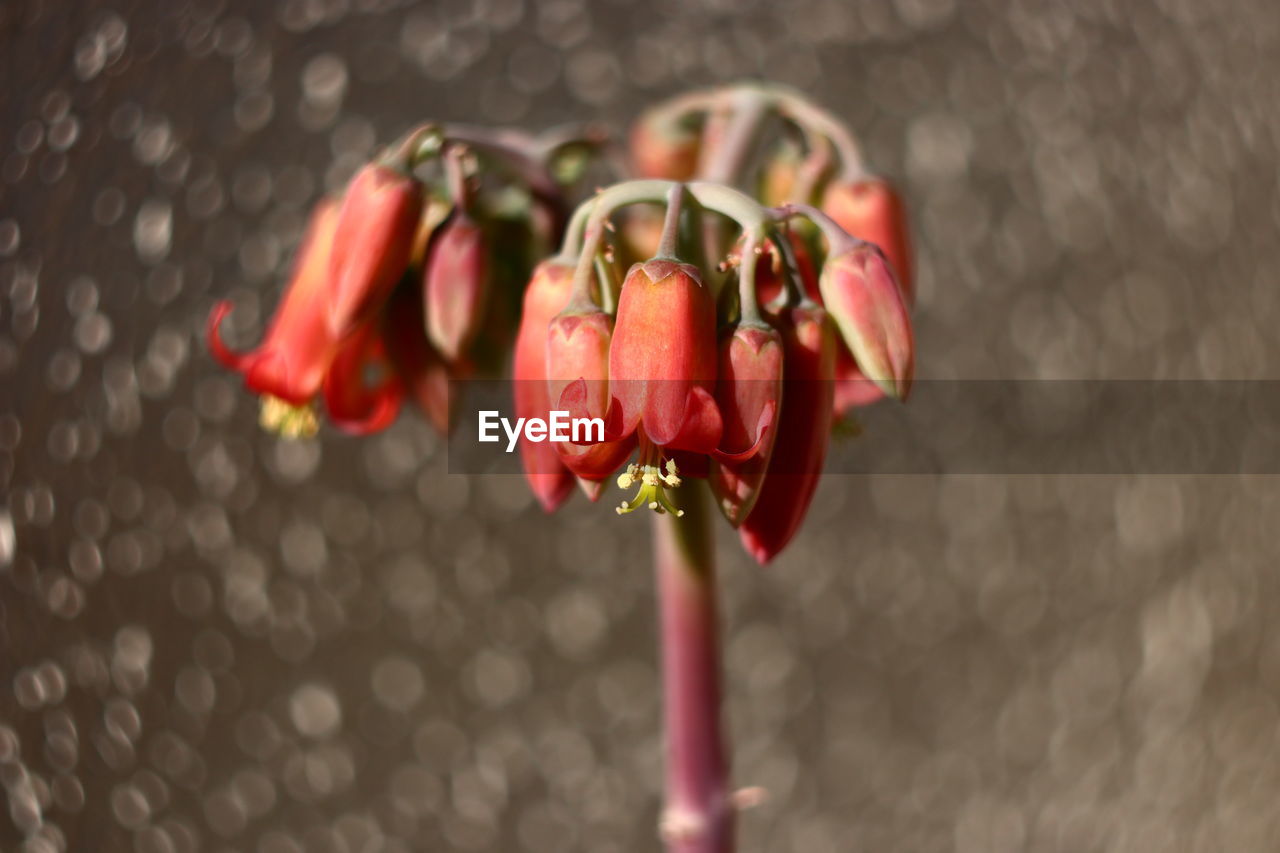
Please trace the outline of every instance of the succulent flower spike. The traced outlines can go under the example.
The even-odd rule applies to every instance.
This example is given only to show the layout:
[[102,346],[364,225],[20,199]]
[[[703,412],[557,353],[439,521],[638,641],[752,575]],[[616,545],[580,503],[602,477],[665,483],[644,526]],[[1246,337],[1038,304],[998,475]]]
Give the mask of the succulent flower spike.
[[827,259],[819,281],[825,306],[835,321],[860,370],[889,396],[904,400],[909,391],[914,371],[913,336],[907,307],[890,265],[878,247],[862,242]]
[[761,564],[767,563],[789,543],[803,522],[821,474],[833,419],[833,385],[837,344],[834,328],[825,310],[814,304],[780,311],[775,322],[781,333],[784,355],[785,399],[768,468],[754,508],[740,525],[739,534],[744,547]]
[[454,411],[450,368],[426,339],[422,324],[422,289],[410,275],[394,291],[383,318],[384,341],[391,363],[403,382],[405,393],[414,400],[433,427],[442,435],[447,435],[452,425],[451,415]]
[[632,268],[622,288],[609,358],[612,403],[610,421],[624,435],[640,428],[649,440],[661,447],[708,453],[718,448],[723,426],[713,395],[717,361],[714,299],[696,267],[663,257]]
[[[547,343],[550,320],[568,303],[573,284],[573,266],[548,259],[538,266],[525,290],[521,320],[515,346],[514,363],[514,399],[517,418],[547,418],[552,407],[547,381]],[[545,511],[552,512],[570,496],[574,477],[563,463],[554,446],[548,443],[533,443],[522,437],[520,451],[527,481]]]
[[729,522],[736,526],[751,513],[763,481],[776,436],[783,391],[783,348],[780,333],[763,323],[741,323],[720,344],[716,399],[724,424],[721,448],[716,454],[717,463],[712,466],[710,484],[720,507]]
[[338,218],[330,265],[332,292],[327,306],[329,333],[339,338],[380,309],[410,263],[425,195],[422,185],[411,176],[387,163],[374,162],[364,166],[349,184]]
[[329,261],[337,217],[337,204],[331,200],[324,200],[316,207],[297,255],[291,279],[262,343],[250,352],[238,353],[229,349],[221,338],[220,325],[232,308],[229,302],[219,302],[211,312],[207,329],[208,344],[215,358],[224,366],[243,374],[246,386],[263,397],[263,425],[270,429],[293,435],[314,434],[316,426],[314,413],[309,409],[311,401],[319,391],[337,351],[338,341],[329,331],[326,310],[330,292]]
[[838,224],[855,237],[879,246],[892,265],[909,307],[915,302],[914,262],[911,239],[904,205],[893,187],[882,179],[868,178],[848,183],[833,184],[826,192],[822,207]]
[[632,129],[630,141],[632,158],[635,172],[639,177],[685,181],[694,177],[701,148],[699,128],[690,119],[654,110],[643,114]]
[[429,340],[447,361],[455,361],[465,352],[480,328],[488,292],[489,264],[487,243],[483,229],[464,209],[458,208],[436,230],[429,245],[424,272],[425,306],[425,322]]
[[327,415],[340,430],[355,435],[365,435],[380,431],[391,425],[399,413],[406,390],[389,357],[383,337],[381,323],[370,322],[363,325],[341,342],[337,354],[324,382],[323,393]]

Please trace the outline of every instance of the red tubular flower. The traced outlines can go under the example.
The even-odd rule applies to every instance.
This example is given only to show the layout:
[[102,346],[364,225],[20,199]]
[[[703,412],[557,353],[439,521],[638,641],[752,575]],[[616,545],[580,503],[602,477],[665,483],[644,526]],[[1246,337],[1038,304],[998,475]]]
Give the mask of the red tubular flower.
[[781,334],[784,357],[784,402],[779,420],[776,438],[764,481],[754,507],[739,527],[740,538],[745,548],[761,564],[767,563],[789,543],[803,522],[821,474],[833,418],[833,383],[837,344],[834,328],[825,310],[817,305],[783,309],[775,320]]
[[914,304],[914,262],[911,239],[904,205],[895,190],[885,181],[876,177],[832,186],[826,192],[822,207],[843,228],[854,236],[879,246],[891,263],[908,305]]
[[749,515],[756,501],[776,438],[783,388],[783,348],[780,333],[766,325],[739,324],[720,344],[716,399],[724,424],[719,461],[711,468],[710,485],[726,518],[736,527]]
[[914,345],[908,309],[891,267],[878,247],[867,242],[829,258],[824,267],[820,280],[823,303],[835,321],[860,370],[888,395],[904,400],[909,391],[914,371]]
[[456,210],[436,231],[429,246],[424,272],[425,306],[425,322],[429,340],[448,361],[455,361],[463,354],[480,327],[488,291],[489,265],[484,230],[464,210]]
[[337,204],[331,200],[324,200],[316,207],[298,252],[290,282],[261,344],[250,352],[238,353],[229,349],[221,337],[220,324],[232,308],[229,302],[220,302],[214,308],[208,321],[207,338],[210,351],[222,365],[243,374],[246,386],[265,397],[276,398],[289,406],[305,406],[317,394],[337,352],[338,340],[331,332],[326,318],[330,292],[329,262],[338,216]]
[[618,438],[640,429],[651,443],[666,449],[710,453],[718,447],[723,425],[713,396],[717,360],[714,299],[694,266],[667,259],[655,259],[632,268],[622,288],[609,358],[612,401],[609,423]]
[[[548,331],[551,320],[567,304],[572,289],[573,267],[551,259],[537,266],[525,291],[522,315],[514,351],[514,400],[517,418],[537,417],[546,419],[552,407],[547,382]],[[546,512],[552,512],[567,499],[573,486],[573,477],[552,444],[531,442],[521,436],[520,449],[526,480]]]
[[633,127],[630,139],[631,154],[635,171],[639,177],[685,181],[692,179],[696,171],[701,148],[700,135],[697,129],[687,125],[680,120],[673,120],[660,113],[651,112],[642,116]]
[[338,219],[330,263],[332,290],[327,307],[330,335],[340,338],[381,308],[409,265],[417,233],[417,227],[422,211],[424,190],[414,178],[384,164],[370,163],[359,171],[349,185]]
[[[569,412],[573,418],[599,418],[603,421],[607,415],[610,401],[609,357],[613,335],[613,321],[609,315],[598,309],[567,310],[555,318],[550,325],[546,352],[549,396],[556,408]],[[589,443],[561,442],[555,445],[562,461],[575,475],[591,484],[599,484],[621,465],[635,448],[636,438],[633,434],[619,438]],[[598,485],[588,489],[588,495],[594,500],[601,494]]]
[[367,435],[384,429],[392,424],[399,413],[405,392],[405,386],[391,361],[382,335],[382,324],[368,321],[341,342],[323,385],[324,402],[329,417],[336,426],[349,434]]

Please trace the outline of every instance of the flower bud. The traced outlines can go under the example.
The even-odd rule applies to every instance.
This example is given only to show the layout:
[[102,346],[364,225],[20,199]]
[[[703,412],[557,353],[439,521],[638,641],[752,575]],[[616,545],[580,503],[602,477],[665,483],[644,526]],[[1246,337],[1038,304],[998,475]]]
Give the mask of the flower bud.
[[627,268],[633,263],[639,263],[656,255],[660,245],[665,217],[660,210],[646,206],[636,206],[625,211],[619,230],[618,248]]
[[351,181],[340,210],[330,265],[333,291],[328,304],[328,324],[332,336],[340,337],[381,308],[409,265],[423,206],[423,187],[413,178],[384,164],[370,163],[363,167]]
[[[514,358],[514,400],[517,418],[547,418],[551,409],[546,370],[549,322],[568,302],[572,288],[573,266],[548,259],[538,266],[525,290],[520,326],[516,339]],[[552,512],[567,499],[573,486],[573,478],[551,443],[531,443],[522,436],[519,446],[526,479],[545,511]]]
[[681,118],[673,119],[662,113],[651,111],[640,117],[632,129],[630,140],[634,169],[638,177],[686,181],[694,177],[697,167],[701,144],[699,130]]
[[437,230],[428,249],[424,273],[425,305],[425,322],[429,340],[448,362],[457,360],[473,340],[481,324],[488,291],[489,274],[486,241],[483,230],[465,211],[457,210]]
[[277,398],[292,406],[305,405],[318,393],[337,351],[338,340],[329,330],[326,311],[332,283],[329,262],[338,216],[337,203],[326,199],[318,204],[313,213],[305,236],[298,249],[290,282],[262,342],[249,353],[237,353],[230,350],[221,338],[220,325],[232,306],[227,302],[218,303],[209,317],[207,337],[211,352],[222,365],[243,374],[246,386],[257,393]]
[[609,358],[609,374],[616,417],[625,435],[640,425],[650,440],[659,446],[710,453],[719,443],[722,425],[713,397],[717,357],[714,299],[694,266],[667,259],[655,259],[631,269],[622,288]]
[[847,347],[840,345],[837,352],[836,382],[834,396],[834,410],[837,418],[848,414],[850,410],[877,402],[885,397],[883,390],[877,385],[866,377],[859,367]]
[[833,383],[837,343],[834,328],[825,310],[817,306],[801,307],[781,310],[775,324],[781,333],[784,361],[783,405],[779,419],[776,438],[764,480],[754,507],[739,527],[740,538],[745,548],[761,564],[767,563],[787,545],[801,526],[820,478],[829,440],[833,416]]
[[763,205],[770,207],[798,200],[793,198],[803,158],[800,148],[791,140],[784,140],[765,163],[760,176],[758,198]]
[[824,304],[837,325],[860,370],[889,396],[904,400],[909,391],[914,371],[913,336],[907,307],[889,264],[880,250],[872,244],[860,244],[828,259],[820,278],[820,287]]
[[718,461],[711,469],[710,485],[727,520],[735,527],[750,514],[757,498],[776,437],[783,390],[783,348],[780,334],[769,326],[741,324],[720,344],[716,399],[724,424]]
[[892,265],[908,306],[914,303],[914,261],[910,233],[904,205],[896,192],[886,181],[875,177],[850,183],[834,184],[827,190],[822,207],[843,228],[855,237],[879,246]]

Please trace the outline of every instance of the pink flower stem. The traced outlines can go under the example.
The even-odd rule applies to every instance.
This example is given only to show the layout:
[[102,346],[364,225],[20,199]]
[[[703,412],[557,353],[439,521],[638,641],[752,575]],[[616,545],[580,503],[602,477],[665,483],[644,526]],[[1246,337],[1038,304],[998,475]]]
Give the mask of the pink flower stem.
[[728,766],[721,726],[721,682],[713,541],[705,489],[701,481],[688,481],[670,494],[685,515],[660,514],[654,517],[656,540],[655,561],[663,673],[666,761],[666,798],[660,829],[668,853],[732,853],[734,809],[729,789]]

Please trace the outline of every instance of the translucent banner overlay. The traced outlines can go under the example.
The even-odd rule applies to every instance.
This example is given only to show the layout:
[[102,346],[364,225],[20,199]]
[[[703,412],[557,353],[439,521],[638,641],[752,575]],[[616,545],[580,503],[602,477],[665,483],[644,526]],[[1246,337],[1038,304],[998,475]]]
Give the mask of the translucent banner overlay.
[[[852,416],[834,424],[824,467],[827,474],[1280,474],[1280,380],[1099,381],[1095,380],[917,380],[906,405],[887,399],[851,411]],[[521,474],[520,452],[508,452],[510,430],[516,428],[515,381],[467,381],[452,382],[454,428],[447,443],[449,474]],[[790,386],[796,399],[821,399],[837,390],[815,382]],[[674,400],[674,386],[649,382],[656,393]],[[482,416],[496,441],[479,441]],[[778,441],[795,440],[796,429],[779,429]],[[552,406],[574,416],[594,413]],[[608,399],[624,394],[615,382]]]

